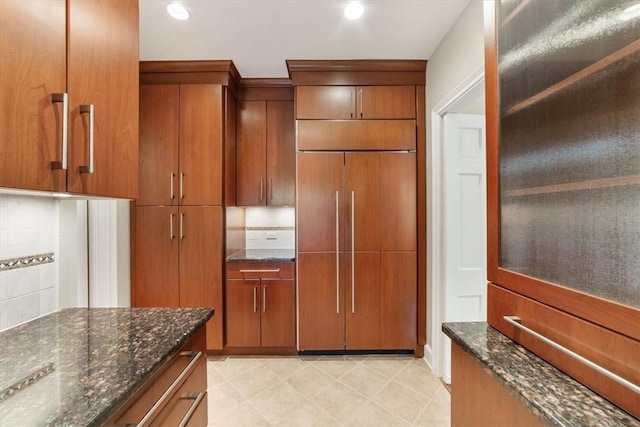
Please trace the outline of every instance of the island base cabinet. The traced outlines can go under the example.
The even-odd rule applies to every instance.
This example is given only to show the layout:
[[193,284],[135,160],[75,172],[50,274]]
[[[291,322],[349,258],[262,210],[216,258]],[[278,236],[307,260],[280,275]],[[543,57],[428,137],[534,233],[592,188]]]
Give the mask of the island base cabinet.
[[534,427],[543,426],[540,420],[502,386],[499,382],[483,369],[479,363],[466,353],[457,345],[452,343],[451,423],[452,427],[480,426],[503,427],[519,426],[524,427]]

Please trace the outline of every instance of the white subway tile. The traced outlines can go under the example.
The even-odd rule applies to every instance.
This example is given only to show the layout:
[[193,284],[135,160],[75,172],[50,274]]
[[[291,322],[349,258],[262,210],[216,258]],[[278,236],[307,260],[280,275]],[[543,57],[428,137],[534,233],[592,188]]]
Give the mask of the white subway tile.
[[53,312],[58,309],[58,296],[57,289],[51,288],[39,292],[40,298],[40,311],[39,315],[42,316]]
[[40,314],[40,297],[39,293],[31,293],[33,294],[26,295],[0,302],[0,330],[4,330],[37,318]]
[[26,267],[1,272],[3,279],[3,286],[6,292],[0,299],[5,300],[22,296],[40,291],[40,274],[38,270],[39,267]]
[[38,269],[39,273],[39,289],[43,290],[51,288],[58,288],[58,262],[43,264],[37,267],[33,267]]

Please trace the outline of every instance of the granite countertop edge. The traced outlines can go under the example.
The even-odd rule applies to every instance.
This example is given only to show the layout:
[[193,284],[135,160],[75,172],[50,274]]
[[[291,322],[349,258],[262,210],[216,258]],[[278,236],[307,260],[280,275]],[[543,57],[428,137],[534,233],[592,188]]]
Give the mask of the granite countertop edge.
[[252,262],[266,262],[270,263],[289,262],[295,262],[295,249],[245,249],[236,252],[226,257],[226,262],[229,263]]
[[[532,388],[533,383],[541,384],[541,378],[526,377],[526,373],[519,373],[514,375],[513,365],[501,367],[499,358],[492,357],[491,351],[496,350],[482,347],[460,335],[459,328],[485,328],[487,335],[493,335],[485,341],[495,340],[497,345],[505,346],[512,355],[527,359],[531,365],[541,368],[535,372],[548,377],[551,388],[545,397],[550,398],[553,391],[557,396],[570,388],[577,395],[590,396],[593,404],[599,404],[605,408],[595,411],[594,406],[588,406],[591,412],[598,412],[598,416],[614,415],[612,421],[622,421],[610,425],[640,426],[640,421],[622,409],[617,407],[555,367],[490,326],[485,322],[462,322],[460,323],[442,323],[442,330],[449,338],[480,364],[483,370],[505,386],[509,393],[519,401],[546,425],[564,427],[598,425],[602,418],[591,424],[585,424],[584,417],[575,416],[575,422],[564,414],[556,414],[549,408],[544,406],[536,391]],[[567,406],[568,400],[557,399],[563,406]],[[562,382],[563,387],[557,387],[553,380]],[[515,368],[522,367],[523,363],[517,363]],[[566,413],[578,414],[575,409]],[[585,416],[597,416],[591,413]]]

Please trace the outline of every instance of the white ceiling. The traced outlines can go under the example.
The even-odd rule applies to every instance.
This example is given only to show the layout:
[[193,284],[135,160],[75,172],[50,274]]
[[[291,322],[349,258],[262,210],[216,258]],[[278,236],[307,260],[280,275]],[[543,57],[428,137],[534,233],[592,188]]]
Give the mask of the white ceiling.
[[364,17],[356,21],[349,21],[342,15],[347,0],[181,0],[192,15],[188,21],[178,21],[168,16],[165,9],[170,0],[140,0],[140,60],[232,59],[243,77],[288,77],[285,59],[428,59],[470,0],[362,0],[365,7]]

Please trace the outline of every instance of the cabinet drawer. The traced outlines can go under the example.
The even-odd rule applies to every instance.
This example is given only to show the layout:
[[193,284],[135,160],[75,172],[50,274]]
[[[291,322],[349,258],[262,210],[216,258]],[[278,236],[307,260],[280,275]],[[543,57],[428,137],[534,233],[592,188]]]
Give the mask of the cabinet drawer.
[[295,279],[295,263],[291,262],[276,263],[270,262],[234,262],[226,264],[227,279],[256,279],[267,278],[290,279]]
[[159,422],[166,409],[175,406],[175,400],[181,396],[206,391],[206,356],[200,352],[181,352],[170,362],[168,367],[158,376],[148,388],[126,411],[113,425],[120,426],[132,424],[137,425],[143,421],[143,425],[147,425],[151,422]]

